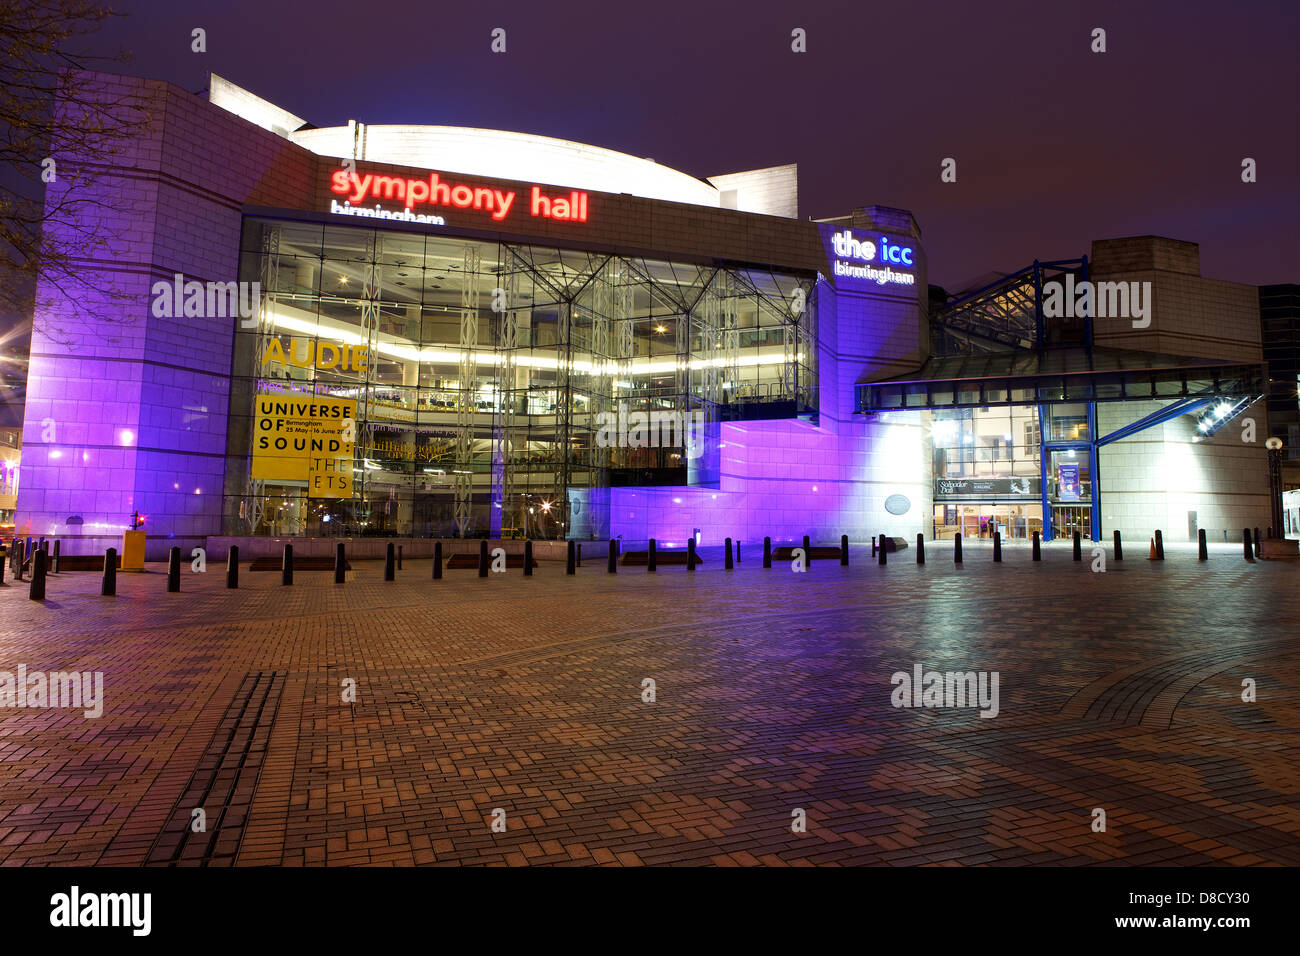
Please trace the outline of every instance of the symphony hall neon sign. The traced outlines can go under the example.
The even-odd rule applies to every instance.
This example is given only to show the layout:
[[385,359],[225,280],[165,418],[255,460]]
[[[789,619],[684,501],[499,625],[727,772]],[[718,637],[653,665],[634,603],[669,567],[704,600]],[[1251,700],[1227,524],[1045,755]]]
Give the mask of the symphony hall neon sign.
[[[349,205],[356,206],[366,201],[397,200],[408,210],[418,205],[445,206],[489,212],[494,220],[503,221],[515,203],[516,193],[495,188],[443,182],[435,171],[426,179],[420,179],[337,170],[332,174],[330,190],[334,193],[346,197]],[[539,186],[532,186],[528,206],[530,216],[561,221],[586,222],[588,218],[588,193],[574,191],[565,196],[556,197],[543,194]]]

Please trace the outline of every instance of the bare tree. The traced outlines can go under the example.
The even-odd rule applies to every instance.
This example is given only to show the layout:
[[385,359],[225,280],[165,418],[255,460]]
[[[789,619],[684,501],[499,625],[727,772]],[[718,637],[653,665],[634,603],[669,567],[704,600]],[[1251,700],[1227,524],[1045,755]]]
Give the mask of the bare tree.
[[[0,0],[0,319],[8,320],[0,345],[26,346],[27,318],[62,297],[61,307],[77,309],[80,302],[120,298],[120,293],[95,285],[100,272],[84,266],[103,257],[112,237],[108,226],[115,218],[108,190],[93,187],[94,168],[122,150],[126,142],[149,123],[149,114],[134,105],[108,100],[97,92],[88,68],[127,61],[127,55],[93,55],[82,49],[82,39],[119,13],[85,0]],[[12,380],[12,370],[5,369],[4,379]]]

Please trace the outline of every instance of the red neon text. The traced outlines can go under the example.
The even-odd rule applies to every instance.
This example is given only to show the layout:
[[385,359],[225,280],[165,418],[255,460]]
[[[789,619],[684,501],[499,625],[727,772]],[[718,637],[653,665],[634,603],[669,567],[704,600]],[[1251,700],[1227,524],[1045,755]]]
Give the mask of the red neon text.
[[[347,196],[348,203],[355,205],[371,200],[399,200],[407,209],[420,204],[449,206],[490,212],[492,219],[502,221],[511,212],[517,193],[494,188],[442,182],[437,172],[431,173],[427,180],[374,174],[359,174],[345,170],[337,170],[332,174],[330,190],[334,193]],[[588,217],[588,197],[586,192],[569,192],[567,196],[553,197],[542,194],[540,187],[534,186],[531,192],[530,215],[554,220],[586,222]]]

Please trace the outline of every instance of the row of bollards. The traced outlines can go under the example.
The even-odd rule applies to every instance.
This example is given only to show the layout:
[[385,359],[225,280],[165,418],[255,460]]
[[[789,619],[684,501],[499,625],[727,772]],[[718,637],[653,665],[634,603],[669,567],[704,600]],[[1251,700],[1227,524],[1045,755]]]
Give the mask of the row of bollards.
[[[32,600],[45,600],[47,573],[58,573],[61,551],[59,540],[54,540],[52,554],[47,551],[46,539],[40,539],[31,553],[31,576],[28,593]],[[104,554],[101,596],[116,596],[117,550],[109,547]],[[13,538],[8,559],[16,580],[22,582],[29,540]],[[180,592],[181,548],[169,549],[166,586],[168,593]],[[1248,562],[1262,556],[1260,529],[1243,528],[1243,556]],[[403,559],[402,547],[389,542],[385,552],[384,581],[393,581]],[[226,588],[238,589],[239,571],[239,548],[232,545],[227,558]],[[293,545],[284,545],[281,568],[281,586],[292,586],[294,579]],[[581,544],[572,540],[567,542],[566,575],[574,575],[581,564]],[[727,537],[724,543],[724,568],[731,571],[740,560],[740,544]],[[334,567],[334,584],[346,583],[345,545],[337,544]],[[872,551],[881,566],[887,566],[889,546],[887,534],[872,539]],[[490,568],[488,542],[481,540],[477,575],[487,578]],[[607,572],[617,574],[619,539],[608,540]],[[434,544],[432,580],[443,579],[442,541]],[[1149,559],[1164,560],[1163,535],[1157,528],[1151,542]],[[524,576],[533,576],[533,540],[524,540]],[[698,563],[695,538],[687,540],[687,570],[694,571]],[[649,538],[647,572],[657,572],[657,541]],[[772,537],[764,536],[762,568],[772,568]],[[1200,529],[1197,536],[1199,561],[1208,561],[1206,530]],[[1072,533],[1073,561],[1082,561],[1082,534],[1077,530]],[[953,540],[953,563],[963,564],[962,534],[956,533]],[[924,534],[916,534],[916,564],[926,564]],[[848,535],[840,535],[840,566],[849,566]],[[1032,561],[1042,561],[1040,534],[1037,530],[1032,533]],[[1123,561],[1121,532],[1113,531],[1113,556],[1115,561]],[[992,561],[1002,563],[1001,532],[994,532]],[[802,537],[806,566],[812,566],[810,536]],[[0,564],[0,585],[4,584],[4,567]]]

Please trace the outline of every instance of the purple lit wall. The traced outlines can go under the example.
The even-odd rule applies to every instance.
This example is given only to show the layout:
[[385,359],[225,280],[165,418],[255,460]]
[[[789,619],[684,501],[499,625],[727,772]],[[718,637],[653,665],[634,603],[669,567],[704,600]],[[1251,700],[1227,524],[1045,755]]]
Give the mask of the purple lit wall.
[[[261,189],[264,176],[289,144],[165,83],[95,73],[98,94],[108,103],[139,103],[150,116],[149,128],[115,155],[90,157],[98,168],[91,186],[77,195],[101,203],[102,231],[112,242],[86,270],[87,286],[70,301],[48,286],[39,287],[25,413],[22,470],[16,516],[18,532],[61,537],[65,553],[96,553],[120,543],[135,510],[145,514],[149,559],[163,558],[169,546],[202,546],[205,535],[220,534],[230,370],[234,319],[160,318],[151,313],[151,287],[178,274],[200,282],[237,280],[241,207]],[[305,204],[311,196],[308,167],[304,163],[301,189],[282,178],[273,190]],[[61,169],[75,170],[87,157],[57,154]],[[63,185],[50,185],[47,205],[60,201]]]
[[[820,225],[830,264],[840,261],[850,268],[899,271],[912,277],[909,285],[850,275],[830,276],[817,284],[819,424],[783,419],[724,425],[721,430],[721,481],[719,489],[693,487],[615,488],[609,490],[610,536],[622,537],[626,547],[652,537],[666,546],[681,546],[697,527],[704,545],[718,545],[727,537],[758,543],[765,535],[782,542],[799,541],[807,533],[817,542],[836,543],[841,533],[860,541],[880,533],[910,536],[921,530],[929,535],[932,510],[929,452],[919,413],[898,413],[868,422],[854,412],[854,384],[918,366],[926,356],[926,267],[918,229],[907,211],[870,206],[839,222]],[[856,256],[837,254],[834,236],[848,231],[858,243]],[[911,506],[903,515],[888,514],[883,504],[890,495],[905,495]],[[911,264],[880,262],[900,247],[910,249]],[[870,258],[861,243],[871,241]]]

